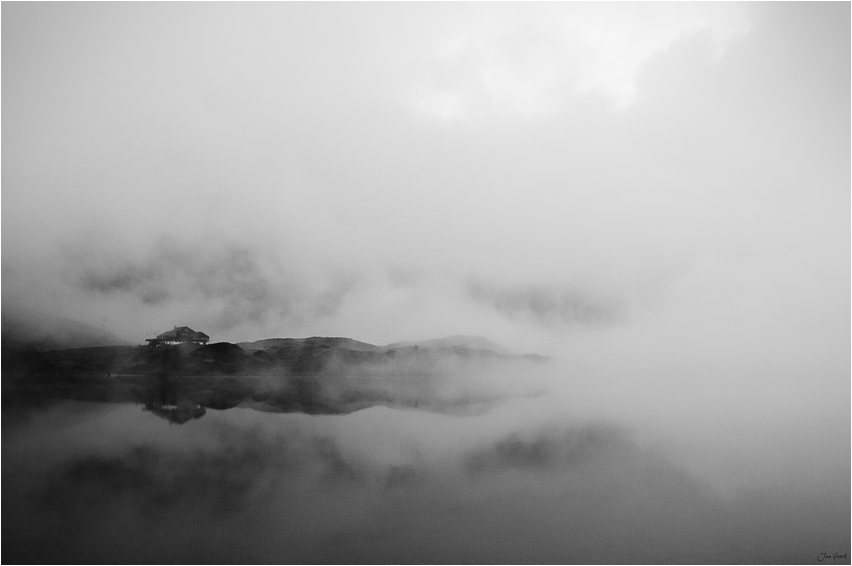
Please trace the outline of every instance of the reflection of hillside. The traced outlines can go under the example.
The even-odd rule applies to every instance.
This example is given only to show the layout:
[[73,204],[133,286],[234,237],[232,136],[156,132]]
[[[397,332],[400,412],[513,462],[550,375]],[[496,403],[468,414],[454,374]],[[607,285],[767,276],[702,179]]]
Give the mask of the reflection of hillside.
[[173,423],[182,424],[190,420],[200,418],[206,414],[206,408],[198,404],[191,403],[173,404],[166,404],[155,402],[146,402],[143,409],[152,413]]
[[[109,402],[132,402],[142,405],[145,411],[179,424],[205,415],[205,409],[224,410],[244,405],[264,410],[313,414],[343,414],[376,405],[408,406],[444,412],[495,401],[501,395],[479,385],[477,376],[523,374],[546,359],[533,355],[518,356],[504,353],[483,340],[450,339],[378,347],[345,338],[314,338],[298,339],[274,339],[242,344],[219,343],[202,346],[187,344],[177,346],[88,348],[42,352],[16,351],[10,360],[3,349],[3,404],[21,403],[39,405],[62,399]],[[461,382],[471,376],[475,390],[467,391]]]
[[540,363],[547,359],[534,355],[511,355],[503,348],[484,339],[456,337],[415,343],[401,343],[384,346],[376,346],[345,338],[312,337],[301,339],[270,339],[249,343],[234,344],[225,342],[203,345],[186,343],[175,346],[143,347],[126,346],[40,351],[3,345],[2,368],[4,374],[85,375],[157,375],[163,373],[186,376],[281,376],[292,377],[365,375],[409,375],[448,374],[467,367],[479,366],[483,369],[508,362]]

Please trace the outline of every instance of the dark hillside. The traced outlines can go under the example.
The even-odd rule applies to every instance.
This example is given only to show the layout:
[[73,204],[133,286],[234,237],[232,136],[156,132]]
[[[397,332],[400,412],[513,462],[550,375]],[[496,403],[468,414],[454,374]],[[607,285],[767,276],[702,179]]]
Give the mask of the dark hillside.
[[4,373],[27,374],[155,374],[163,372],[178,375],[263,375],[278,376],[421,375],[440,374],[506,362],[541,363],[547,359],[533,354],[518,356],[498,352],[499,347],[488,347],[482,342],[466,344],[454,339],[427,343],[404,343],[394,346],[379,347],[347,338],[312,337],[303,339],[272,339],[249,343],[244,347],[236,344],[221,342],[202,346],[193,344],[152,348],[145,346],[112,346],[47,350],[3,344],[2,369]]
[[[243,405],[269,411],[320,413],[350,412],[377,404],[434,408],[440,410],[492,401],[492,392],[467,393],[456,399],[442,397],[434,386],[438,379],[461,380],[467,372],[484,373],[505,368],[507,364],[537,364],[544,360],[535,355],[515,356],[499,353],[490,348],[473,348],[458,341],[437,342],[423,348],[419,343],[380,348],[350,339],[313,337],[304,339],[275,339],[252,343],[248,349],[226,342],[172,346],[110,346],[41,351],[3,346],[3,405],[40,405],[64,399],[143,403],[167,414],[176,422],[203,415],[203,408],[222,409]],[[171,416],[171,407],[177,403],[185,414]]]

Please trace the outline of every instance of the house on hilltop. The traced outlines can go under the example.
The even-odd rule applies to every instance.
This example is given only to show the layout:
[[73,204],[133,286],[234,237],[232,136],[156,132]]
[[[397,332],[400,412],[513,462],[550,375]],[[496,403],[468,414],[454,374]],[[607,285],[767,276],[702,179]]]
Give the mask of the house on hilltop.
[[165,332],[152,339],[145,339],[151,347],[167,345],[192,344],[205,345],[209,340],[209,336],[202,332],[198,332],[188,327],[184,326],[178,327],[176,326],[173,330]]

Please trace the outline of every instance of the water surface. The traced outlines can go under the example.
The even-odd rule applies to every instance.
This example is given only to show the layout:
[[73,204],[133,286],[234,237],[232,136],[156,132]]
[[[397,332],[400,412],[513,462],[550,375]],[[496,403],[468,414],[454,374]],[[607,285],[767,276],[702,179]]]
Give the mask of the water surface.
[[6,407],[3,414],[3,562],[286,563],[801,563],[848,544],[848,502],[804,494],[751,491],[727,497],[659,452],[643,447],[629,429],[614,423],[595,420],[554,422],[537,398],[513,399],[467,415],[375,406],[347,414],[320,415],[268,412],[242,407],[220,410],[206,408],[179,424],[169,416],[170,405],[153,411],[150,404],[60,401],[41,407]]

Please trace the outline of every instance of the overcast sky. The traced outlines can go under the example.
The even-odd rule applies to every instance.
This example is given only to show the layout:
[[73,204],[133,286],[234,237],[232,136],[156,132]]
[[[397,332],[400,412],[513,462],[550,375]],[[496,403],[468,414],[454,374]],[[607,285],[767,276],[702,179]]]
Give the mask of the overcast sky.
[[850,51],[849,3],[520,4],[374,3],[4,3],[2,6],[2,308],[35,309],[101,326],[136,344],[149,332],[183,324],[209,333],[213,341],[337,334],[379,344],[457,334],[483,335],[521,351],[557,352],[616,347],[631,364],[667,351],[699,365],[732,358],[739,365],[808,366],[835,385],[848,379],[850,331]]

